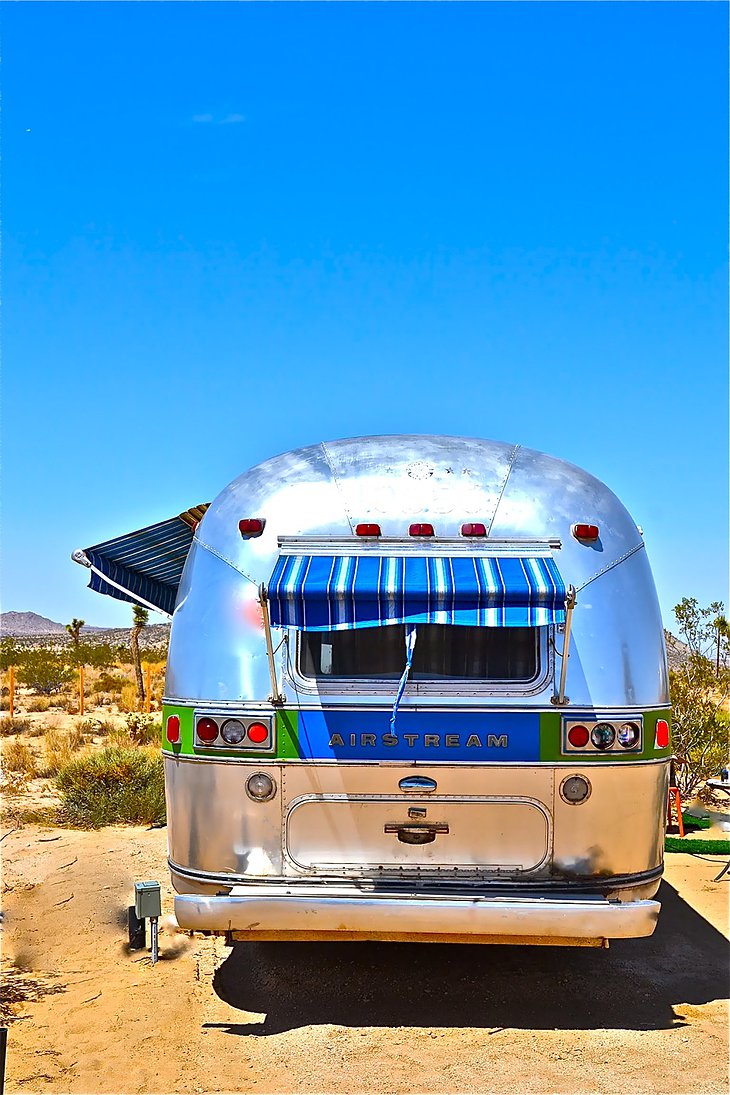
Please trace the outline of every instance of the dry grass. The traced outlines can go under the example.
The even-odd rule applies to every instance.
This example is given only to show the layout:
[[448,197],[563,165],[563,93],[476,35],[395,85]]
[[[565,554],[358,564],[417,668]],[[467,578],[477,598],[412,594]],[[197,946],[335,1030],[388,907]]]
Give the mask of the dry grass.
[[85,736],[78,724],[66,731],[53,728],[47,731],[45,738],[45,746],[46,762],[43,774],[55,775],[72,761],[75,755],[85,743]]
[[138,710],[139,704],[137,693],[136,685],[132,683],[128,683],[123,686],[121,690],[119,704],[119,709],[124,712],[133,712]]
[[31,723],[29,719],[17,716],[12,718],[8,717],[0,719],[0,736],[4,737],[17,734],[29,733],[31,729]]
[[38,773],[37,759],[34,752],[28,744],[18,739],[14,739],[7,744],[2,754],[3,767],[5,772],[18,775],[26,779],[33,779]]
[[27,710],[30,712],[47,712],[51,706],[51,701],[49,697],[41,696],[29,698],[26,704]]

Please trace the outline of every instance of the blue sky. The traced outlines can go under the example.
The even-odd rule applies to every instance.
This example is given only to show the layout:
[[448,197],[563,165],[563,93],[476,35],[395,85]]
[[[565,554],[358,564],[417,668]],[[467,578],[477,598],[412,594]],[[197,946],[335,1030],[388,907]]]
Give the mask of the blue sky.
[[727,8],[715,3],[302,3],[65,3],[4,5],[2,607],[98,624],[127,624],[132,609],[86,590],[84,572],[69,561],[69,551],[164,518],[211,497],[245,468],[282,450],[329,438],[371,433],[439,432],[516,441],[581,464],[613,487],[643,527],[666,622],[680,596],[727,600]]

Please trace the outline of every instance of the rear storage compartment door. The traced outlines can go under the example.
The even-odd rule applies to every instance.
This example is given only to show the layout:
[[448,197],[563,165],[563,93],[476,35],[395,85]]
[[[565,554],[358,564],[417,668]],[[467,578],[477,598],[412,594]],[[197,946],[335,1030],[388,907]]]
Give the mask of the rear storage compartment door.
[[387,869],[475,869],[521,872],[537,870],[548,857],[551,839],[549,812],[540,800],[518,795],[486,796],[397,796],[337,794],[305,795],[289,803],[285,825],[286,852],[293,866],[304,871]]

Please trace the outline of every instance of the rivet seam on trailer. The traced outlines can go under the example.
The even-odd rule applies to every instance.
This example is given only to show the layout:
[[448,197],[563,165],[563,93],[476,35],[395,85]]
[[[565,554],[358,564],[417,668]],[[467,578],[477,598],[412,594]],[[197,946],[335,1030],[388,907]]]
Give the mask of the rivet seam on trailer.
[[239,574],[258,587],[258,583],[231,560],[196,535],[193,535],[193,542],[197,544],[202,548],[228,565]]
[[498,492],[497,499],[488,522],[486,535],[489,537],[495,520],[497,512],[506,488],[507,483],[511,473],[519,450],[521,446],[517,443],[513,448],[509,459],[507,469]]
[[630,549],[621,556],[605,566],[590,577],[579,586],[577,587],[576,592],[579,592],[598,578],[611,570],[640,550],[645,549],[645,543],[641,542]]

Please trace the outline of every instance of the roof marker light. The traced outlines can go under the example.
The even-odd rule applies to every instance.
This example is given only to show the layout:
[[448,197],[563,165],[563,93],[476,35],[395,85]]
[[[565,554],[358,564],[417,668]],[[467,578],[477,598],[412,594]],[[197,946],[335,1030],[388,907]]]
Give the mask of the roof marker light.
[[260,518],[241,519],[238,526],[242,537],[246,539],[260,536],[264,530],[265,520]]
[[482,537],[486,536],[486,527],[484,523],[479,522],[463,523],[461,529],[461,535],[467,537]]
[[357,523],[355,530],[356,536],[371,537],[377,537],[381,535],[381,528],[379,524],[375,523]]
[[434,536],[434,528],[432,524],[428,523],[412,523],[409,527],[409,536],[420,536],[429,537]]
[[578,540],[586,543],[598,541],[599,536],[599,526],[585,523],[577,523],[572,525],[571,531],[573,536]]

